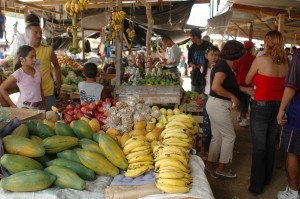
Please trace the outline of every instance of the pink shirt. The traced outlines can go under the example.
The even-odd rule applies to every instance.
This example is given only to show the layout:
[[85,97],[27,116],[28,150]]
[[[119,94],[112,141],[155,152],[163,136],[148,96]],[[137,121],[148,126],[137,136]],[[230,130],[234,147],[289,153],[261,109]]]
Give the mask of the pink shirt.
[[17,82],[17,86],[18,86],[20,91],[20,95],[18,100],[17,105],[18,108],[22,108],[24,106],[23,103],[24,101],[31,102],[38,102],[42,101],[41,88],[41,84],[42,76],[40,70],[39,70],[35,68],[35,73],[34,77],[31,76],[25,73],[22,68],[21,68],[17,70],[12,74],[14,78],[15,78]]

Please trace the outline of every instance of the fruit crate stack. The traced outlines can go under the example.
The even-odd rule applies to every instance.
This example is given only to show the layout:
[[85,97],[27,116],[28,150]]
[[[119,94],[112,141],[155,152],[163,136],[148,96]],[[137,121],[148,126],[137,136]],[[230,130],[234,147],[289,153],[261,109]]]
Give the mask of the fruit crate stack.
[[181,86],[164,86],[158,85],[160,86],[116,86],[115,91],[119,98],[119,100],[123,100],[126,96],[130,95],[134,95],[140,97],[138,98],[145,101],[150,99],[153,104],[174,104],[175,108],[179,106],[182,93],[182,89]]

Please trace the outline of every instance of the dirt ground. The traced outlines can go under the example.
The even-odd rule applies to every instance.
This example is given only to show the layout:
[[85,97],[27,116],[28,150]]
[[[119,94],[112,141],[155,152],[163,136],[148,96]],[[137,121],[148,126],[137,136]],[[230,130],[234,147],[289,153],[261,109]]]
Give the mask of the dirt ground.
[[236,120],[237,116],[237,111],[232,111],[232,117],[235,124],[235,128],[237,136],[234,149],[233,162],[230,168],[234,168],[237,173],[237,179],[216,179],[212,178],[208,173],[207,178],[209,182],[214,195],[216,199],[276,199],[278,191],[284,190],[287,184],[287,180],[285,170],[285,154],[277,150],[276,153],[276,158],[272,181],[269,185],[265,187],[264,193],[256,197],[250,194],[247,189],[249,183],[251,164],[251,155],[252,147],[250,135],[250,127],[241,127],[237,124]]

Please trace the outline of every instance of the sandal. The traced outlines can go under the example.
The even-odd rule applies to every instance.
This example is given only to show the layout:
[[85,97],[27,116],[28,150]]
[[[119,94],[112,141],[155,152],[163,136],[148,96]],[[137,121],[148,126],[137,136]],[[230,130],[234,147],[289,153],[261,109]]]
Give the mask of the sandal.
[[214,178],[216,179],[219,177],[217,176],[216,175],[216,174],[214,170],[215,169],[207,169],[205,166],[205,171],[209,173],[213,179]]
[[232,179],[237,177],[236,172],[235,174],[234,170],[230,169],[225,173],[220,173],[216,171],[215,170],[215,175],[219,177],[227,178]]

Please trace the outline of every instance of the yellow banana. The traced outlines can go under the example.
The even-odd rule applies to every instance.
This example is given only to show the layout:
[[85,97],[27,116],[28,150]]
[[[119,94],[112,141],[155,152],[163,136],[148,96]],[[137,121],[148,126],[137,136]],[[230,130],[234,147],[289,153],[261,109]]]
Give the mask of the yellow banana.
[[176,137],[177,138],[181,138],[179,139],[184,138],[188,138],[188,135],[184,132],[186,131],[171,132],[169,131],[168,133],[164,134],[163,138],[165,139],[170,138]]
[[64,5],[64,10],[68,13],[70,9],[69,10],[71,2],[69,1],[67,1]]
[[173,126],[177,126],[181,127],[185,129],[189,129],[188,128],[185,124],[185,123],[177,121],[172,121],[168,123],[165,128],[168,128]]
[[160,168],[157,170],[155,171],[158,173],[173,173],[174,171],[176,172],[180,172],[184,175],[183,177],[187,179],[192,180],[192,178],[189,172],[186,172],[178,169],[178,167],[169,166],[165,166],[161,168]]
[[162,159],[157,161],[156,163],[155,161],[155,168],[163,168],[168,166],[175,167],[180,170],[184,172],[190,173],[189,169],[178,160],[170,158],[165,158],[167,159]]
[[187,185],[186,181],[179,179],[172,179],[164,178],[160,178],[156,180],[156,182],[164,185],[180,186],[187,186]]
[[192,178],[187,178],[183,177],[185,178],[181,178],[181,180],[185,181],[187,185],[191,183],[192,182]]
[[155,177],[158,178],[166,178],[171,179],[184,178],[185,176],[184,172],[178,171],[178,168],[177,170],[161,171],[155,173]]
[[156,182],[155,185],[156,183],[157,188],[164,192],[169,193],[185,193],[189,191],[190,190],[189,186],[177,186],[167,185]]
[[189,165],[188,164],[188,160],[184,156],[173,153],[164,153],[162,154],[157,157],[156,158],[154,161],[157,161],[162,159],[169,158],[178,160],[185,166]]
[[146,144],[146,145],[138,147],[132,150],[131,151],[131,152],[135,152],[144,150],[152,148],[151,147],[151,146]]
[[190,119],[187,115],[183,114],[178,114],[180,115],[174,115],[168,118],[168,122],[170,122],[175,119],[179,118],[186,119]]
[[164,139],[163,142],[163,144],[173,146],[179,146],[189,148],[191,148],[191,143],[187,142],[177,138],[167,138],[169,139]]
[[124,175],[127,177],[134,178],[139,176],[148,171],[148,166],[142,166],[142,167],[134,169],[127,169],[127,171],[125,171]]
[[138,140],[134,142],[132,142],[124,146],[123,151],[125,155],[129,154],[132,150],[137,148],[141,146],[146,146],[148,145],[149,147],[149,143],[148,142],[140,141],[142,140]]
[[136,156],[141,155],[147,155],[151,153],[152,153],[152,149],[150,148],[148,149],[146,149],[141,151],[133,152],[129,153],[126,157],[127,159],[131,159]]
[[132,169],[137,168],[139,168],[143,166],[149,166],[147,167],[152,166],[153,166],[153,161],[147,161],[145,162],[138,162],[129,164],[128,168]]
[[125,142],[125,146],[130,143],[138,140],[145,141],[146,143],[147,139],[143,136],[135,136],[129,139]]
[[140,162],[153,161],[153,157],[150,155],[138,155],[140,156],[135,156],[135,157],[128,160],[128,162],[129,164],[137,162]]
[[172,128],[174,127],[166,129],[163,131],[162,132],[160,136],[160,137],[164,137],[167,133],[175,132],[173,133],[185,133],[185,130],[180,128]]

